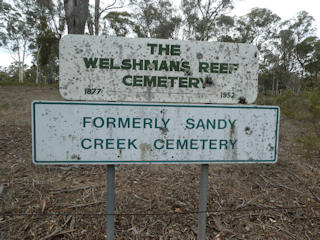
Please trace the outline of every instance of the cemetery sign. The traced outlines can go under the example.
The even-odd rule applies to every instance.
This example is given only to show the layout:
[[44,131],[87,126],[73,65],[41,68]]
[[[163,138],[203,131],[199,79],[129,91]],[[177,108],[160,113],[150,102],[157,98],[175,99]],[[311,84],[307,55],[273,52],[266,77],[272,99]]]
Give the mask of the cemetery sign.
[[258,85],[258,51],[256,47],[248,44],[170,40],[139,38],[133,39],[129,38],[81,35],[65,35],[60,42],[60,66],[59,87],[61,95],[68,100],[90,100],[148,102],[197,103],[237,103],[241,102],[252,103],[256,100]]
[[187,163],[275,163],[277,159],[279,120],[279,108],[271,106],[218,105],[147,104],[127,103],[62,102],[34,101],[32,105],[33,127],[33,163],[38,164],[114,164]]

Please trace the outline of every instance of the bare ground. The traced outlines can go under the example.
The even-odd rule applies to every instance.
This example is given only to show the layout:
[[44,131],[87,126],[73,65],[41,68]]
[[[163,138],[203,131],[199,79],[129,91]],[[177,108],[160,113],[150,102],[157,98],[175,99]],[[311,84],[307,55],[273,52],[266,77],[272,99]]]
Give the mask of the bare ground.
[[[0,87],[0,239],[105,239],[106,218],[105,214],[106,196],[106,166],[34,166],[31,160],[31,118],[30,109],[32,100],[62,100],[56,88],[42,87]],[[320,239],[320,156],[304,152],[294,139],[303,129],[303,123],[291,120],[282,115],[280,125],[279,161],[272,165],[263,164],[239,165],[209,165],[209,185],[207,239]],[[127,214],[116,216],[116,239],[196,239],[197,227],[197,208],[198,202],[200,165],[159,165],[155,166],[137,165],[122,165],[116,167],[116,212]]]

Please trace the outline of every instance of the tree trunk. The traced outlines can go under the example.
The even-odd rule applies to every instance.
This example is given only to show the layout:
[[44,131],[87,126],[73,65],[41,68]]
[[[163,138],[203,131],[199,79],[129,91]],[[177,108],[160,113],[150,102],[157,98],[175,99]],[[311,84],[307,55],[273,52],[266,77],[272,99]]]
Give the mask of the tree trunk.
[[20,60],[18,64],[18,65],[19,83],[23,83],[24,80],[23,71],[24,73],[23,64]]
[[35,81],[37,86],[39,84],[40,80],[40,73],[39,64],[37,64],[36,69],[36,80]]
[[278,96],[279,90],[279,81],[277,78],[276,83],[276,96]]
[[95,35],[99,35],[99,27],[100,11],[100,0],[95,0],[95,13],[94,15],[95,19],[94,23],[95,27]]
[[68,32],[70,34],[84,34],[85,26],[86,21],[88,16],[88,12],[89,0],[64,0],[64,4],[66,19],[67,20]]
[[[315,83],[319,82],[318,81],[318,72],[316,72],[315,75]],[[314,87],[313,84],[314,86],[313,82],[312,77],[311,78],[311,87],[312,91]]]
[[273,72],[272,75],[272,96],[275,96],[275,77]]
[[94,35],[93,24],[94,26],[93,20],[92,22],[92,17],[89,11],[88,14],[87,25],[89,32],[90,35]]
[[40,46],[37,53],[37,57],[36,62],[37,60],[36,73],[36,84],[38,85],[40,82],[40,65],[39,61],[41,48],[42,48],[41,44],[40,42]]

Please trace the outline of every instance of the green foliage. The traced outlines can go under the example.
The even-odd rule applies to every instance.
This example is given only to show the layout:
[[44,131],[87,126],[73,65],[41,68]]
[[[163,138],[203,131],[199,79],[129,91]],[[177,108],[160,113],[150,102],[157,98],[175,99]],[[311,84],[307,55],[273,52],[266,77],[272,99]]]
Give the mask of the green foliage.
[[10,76],[4,71],[0,70],[0,83],[5,82],[9,82],[10,80]]
[[58,57],[58,52],[59,38],[48,26],[45,21],[41,21],[39,27],[39,33],[36,39],[36,44],[38,48],[38,55],[39,53],[38,64],[42,67],[47,65],[50,63],[55,62]]
[[291,119],[300,121],[303,125],[304,131],[300,133],[296,140],[300,145],[302,149],[309,155],[314,154],[320,154],[320,87],[304,92],[300,94],[295,94],[291,91],[287,90],[282,95],[275,97],[271,96],[259,95],[256,104],[279,105],[281,110],[281,114],[283,114],[287,117]]
[[223,30],[221,35],[226,35],[226,31],[230,29],[233,25],[232,19],[224,14],[233,8],[233,0],[182,0],[182,10],[184,17],[184,22],[186,22],[184,30],[187,39],[192,39],[204,41],[207,41],[217,36],[217,30],[219,27]]
[[175,15],[175,12],[171,2],[167,0],[131,0],[131,4],[133,12],[132,14],[133,18],[133,24],[132,28],[134,33],[136,33],[138,37],[150,38],[174,39],[176,35],[176,31],[180,28],[181,21],[180,17]]
[[269,10],[264,8],[254,8],[246,15],[240,18],[237,23],[236,29],[238,33],[238,42],[247,43],[254,43],[260,47],[262,43],[275,34],[276,30],[277,23],[280,21],[280,17]]
[[129,33],[130,29],[130,25],[131,25],[134,23],[130,20],[131,16],[132,15],[127,12],[117,12],[111,11],[113,12],[110,12],[103,18],[109,21],[111,29],[112,28],[115,32],[117,37],[118,36],[125,36]]
[[10,106],[8,102],[1,102],[0,105],[0,110],[8,110]]
[[33,87],[37,86],[41,87],[50,86],[58,88],[59,87],[58,83],[42,84],[37,84],[34,82],[25,82],[21,83],[16,81],[13,82],[11,81],[9,82],[0,82],[0,86],[19,86],[24,87],[22,86],[29,87]]
[[306,93],[307,98],[309,103],[310,108],[309,108],[311,113],[312,119],[315,123],[318,122],[320,128],[320,87],[317,87],[317,88],[313,90]]
[[312,134],[312,132],[310,129],[307,133],[305,132],[301,133],[296,139],[296,142],[300,144],[301,145],[301,149],[305,151],[307,156],[307,157],[311,157],[313,153],[317,154],[317,150],[319,151],[319,149],[317,149],[319,147],[319,143],[318,145],[320,138],[316,135]]

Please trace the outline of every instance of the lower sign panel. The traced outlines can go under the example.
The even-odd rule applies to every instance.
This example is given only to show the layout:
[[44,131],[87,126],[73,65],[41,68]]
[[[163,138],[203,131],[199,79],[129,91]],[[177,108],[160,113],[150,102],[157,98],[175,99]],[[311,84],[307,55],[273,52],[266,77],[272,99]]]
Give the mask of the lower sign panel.
[[120,103],[48,102],[36,101],[32,103],[33,132],[33,163],[38,164],[143,164],[156,163],[160,164],[199,163],[275,163],[277,159],[279,119],[279,108],[271,106],[219,105],[136,104]]

